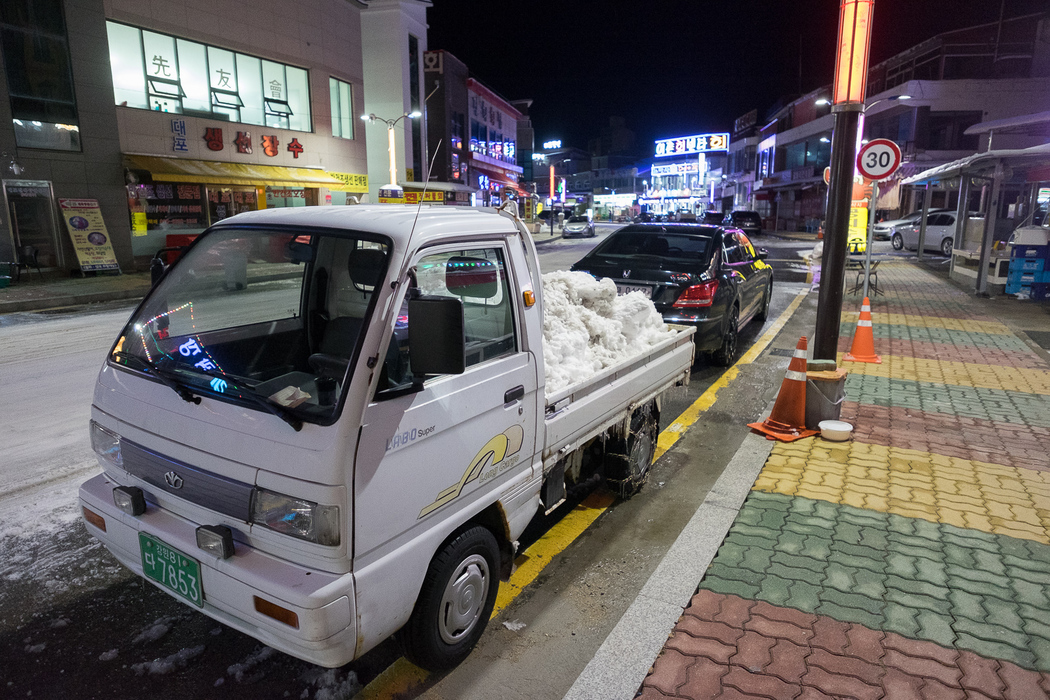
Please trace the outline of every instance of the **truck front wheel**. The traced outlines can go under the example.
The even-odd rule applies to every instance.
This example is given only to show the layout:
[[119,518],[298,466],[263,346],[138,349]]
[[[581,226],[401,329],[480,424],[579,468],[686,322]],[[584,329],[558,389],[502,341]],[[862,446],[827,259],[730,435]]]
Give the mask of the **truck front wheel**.
[[606,480],[609,488],[617,492],[621,498],[628,498],[639,491],[647,478],[655,453],[659,429],[659,417],[655,402],[651,402],[636,409],[631,418],[630,429],[626,437],[610,440],[607,447],[605,462]]
[[398,634],[406,658],[419,666],[432,672],[453,668],[467,657],[484,631],[494,606],[499,580],[499,549],[495,537],[485,527],[475,526],[459,534],[435,556],[425,578],[421,592],[409,621]]

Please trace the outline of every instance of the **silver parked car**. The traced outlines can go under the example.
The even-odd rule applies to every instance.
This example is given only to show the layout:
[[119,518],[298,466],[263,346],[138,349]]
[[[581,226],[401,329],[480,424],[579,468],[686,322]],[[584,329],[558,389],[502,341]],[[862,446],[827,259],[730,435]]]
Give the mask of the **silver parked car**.
[[[939,252],[943,255],[950,256],[954,244],[956,213],[949,211],[932,212],[927,216],[924,250]],[[896,250],[916,250],[918,246],[920,226],[917,221],[911,224],[898,226],[892,236],[891,241],[892,247]]]
[[573,215],[565,222],[563,232],[563,237],[580,236],[594,237],[596,234],[594,224],[587,216],[579,215]]
[[[873,228],[873,238],[876,240],[892,240],[893,234],[897,231],[898,227],[911,225],[919,222],[921,215],[921,209],[901,218],[876,223]],[[954,211],[949,209],[930,209],[930,214]]]

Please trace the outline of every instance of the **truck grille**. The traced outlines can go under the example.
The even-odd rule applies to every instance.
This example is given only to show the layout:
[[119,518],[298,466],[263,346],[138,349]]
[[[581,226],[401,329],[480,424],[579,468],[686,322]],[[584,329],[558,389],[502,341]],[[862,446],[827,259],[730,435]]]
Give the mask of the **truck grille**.
[[133,475],[169,494],[186,500],[202,507],[228,515],[244,522],[249,522],[253,485],[226,478],[156,453],[134,443],[121,439],[121,449],[124,469]]

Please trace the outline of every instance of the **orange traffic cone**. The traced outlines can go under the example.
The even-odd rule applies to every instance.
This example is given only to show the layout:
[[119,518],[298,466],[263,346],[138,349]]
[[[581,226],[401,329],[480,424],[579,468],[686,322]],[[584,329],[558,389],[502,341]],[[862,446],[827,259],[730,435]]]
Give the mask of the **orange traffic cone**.
[[850,351],[843,356],[844,361],[875,363],[881,364],[881,357],[875,354],[873,332],[869,298],[865,296],[861,309],[855,334],[852,343]]
[[776,439],[788,442],[818,434],[818,430],[806,430],[805,425],[805,416],[807,381],[807,363],[806,359],[807,337],[801,336],[770,416],[763,423],[751,423],[747,426],[766,435],[768,439]]

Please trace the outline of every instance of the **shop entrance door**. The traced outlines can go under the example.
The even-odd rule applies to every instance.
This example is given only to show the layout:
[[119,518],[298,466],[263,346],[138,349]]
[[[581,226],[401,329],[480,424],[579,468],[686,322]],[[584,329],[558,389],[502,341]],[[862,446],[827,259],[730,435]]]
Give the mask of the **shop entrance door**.
[[56,224],[55,207],[50,181],[22,180],[3,180],[3,190],[10,223],[12,243],[17,260],[24,260],[26,256],[25,249],[29,247],[36,250],[37,261],[41,267],[63,267],[63,257]]

